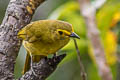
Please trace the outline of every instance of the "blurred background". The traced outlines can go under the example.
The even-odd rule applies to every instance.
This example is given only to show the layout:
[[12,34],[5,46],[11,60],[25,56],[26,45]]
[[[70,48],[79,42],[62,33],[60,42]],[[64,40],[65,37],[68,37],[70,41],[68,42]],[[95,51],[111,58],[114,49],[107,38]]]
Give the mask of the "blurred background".
[[[95,59],[92,51],[91,50],[92,47],[91,46],[86,34],[87,34],[85,22],[83,18],[80,13],[80,8],[77,0],[48,0],[42,4],[36,11],[33,17],[32,21],[34,21],[42,19],[57,19],[61,20],[66,21],[72,24],[76,33],[79,34],[79,35],[81,39],[77,41],[79,48],[82,61],[86,71],[88,80],[101,80],[101,79],[99,75],[98,70],[96,66]],[[107,59],[107,64],[108,64],[111,70],[113,76],[113,80],[120,80],[120,57],[119,59],[120,51],[120,0],[107,0],[107,1],[101,8],[97,10],[96,16],[98,29],[100,30],[100,36],[102,43],[102,45],[104,46],[106,61]],[[73,40],[71,40],[63,49],[59,51],[59,54],[66,53],[67,55],[64,59],[58,66],[55,72],[46,79],[49,80],[80,80],[80,68],[78,63],[77,56]],[[24,48],[22,47],[21,47],[17,60],[17,62],[15,68],[15,74],[16,78],[18,78],[22,75],[21,74],[23,68],[26,52]],[[5,14],[6,9],[9,2],[9,0],[0,0],[0,25],[2,21]],[[93,1],[95,0],[91,0],[91,3],[95,2]]]

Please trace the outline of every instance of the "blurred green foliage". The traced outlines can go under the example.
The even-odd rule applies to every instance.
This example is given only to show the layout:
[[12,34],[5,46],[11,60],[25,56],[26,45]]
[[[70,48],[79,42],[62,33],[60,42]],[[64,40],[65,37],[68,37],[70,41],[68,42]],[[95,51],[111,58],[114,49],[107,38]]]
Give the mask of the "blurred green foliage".
[[[49,19],[57,19],[61,20],[66,21],[72,24],[75,31],[80,37],[81,39],[77,41],[79,48],[79,49],[81,53],[81,57],[85,67],[87,73],[89,73],[89,68],[92,70],[93,70],[93,72],[97,73],[97,71],[90,58],[88,54],[88,41],[86,35],[86,28],[84,20],[80,14],[80,11],[79,6],[77,2],[72,2],[74,1],[70,2],[69,2],[61,6],[55,11],[51,15],[50,17],[49,15]],[[61,63],[58,67],[58,69],[47,79],[50,80],[80,80],[80,69],[77,59],[77,57],[73,41],[72,39],[62,50],[63,54],[65,52],[67,52],[67,56]],[[92,78],[100,80],[99,79],[99,78],[98,74],[94,74],[93,78],[92,76],[91,78],[92,75],[89,74],[88,79],[94,79]],[[93,67],[89,67],[90,66],[94,66],[94,70],[93,69]],[[61,74],[63,75],[60,75]]]
[[[94,53],[89,51],[91,50],[89,50],[91,47],[90,43],[87,37],[87,32],[85,22],[83,18],[80,13],[79,5],[77,1],[78,0],[48,0],[39,7],[35,14],[33,18],[33,22],[34,20],[43,19],[57,19],[61,20],[66,21],[72,24],[74,28],[74,31],[79,35],[81,39],[77,41],[79,48],[82,61],[85,67],[85,71],[87,72],[88,80],[101,80],[100,75],[99,77],[98,71],[96,66],[95,61],[93,54]],[[111,27],[113,28],[114,25],[111,25],[116,21],[113,21],[113,20],[115,13],[120,12],[120,0],[107,0],[107,1],[97,12],[96,17],[97,21],[97,25],[100,31],[100,36],[105,49],[107,62],[110,65],[112,73],[113,73],[113,80],[116,80],[116,57],[116,49],[117,43],[116,36],[113,31],[112,33]],[[80,80],[80,68],[78,63],[77,56],[74,44],[72,38],[71,41],[62,49],[57,53],[61,54],[66,53],[67,55],[64,59],[58,66],[55,72],[46,79],[49,80]],[[16,78],[20,77],[24,63],[26,53],[24,48],[22,46],[18,56],[17,61],[15,68],[15,72]],[[2,20],[2,19],[4,16],[6,6],[8,2],[8,0],[3,0],[5,1],[0,1],[0,24]],[[95,0],[90,0],[93,1]]]
[[26,55],[26,51],[24,47],[22,46],[21,45],[20,51],[17,58],[15,67],[14,71],[15,70],[14,72],[15,76],[15,78],[19,78],[22,74],[23,67],[25,62]]
[[5,13],[9,0],[0,0],[0,24],[1,24],[4,17]]
[[[53,12],[52,16],[49,17],[49,19],[58,19],[72,23],[76,33],[81,37],[81,38],[82,39],[77,41],[79,46],[79,48],[81,52],[81,57],[85,56],[84,55],[89,53],[82,61],[88,60],[88,63],[91,63],[91,65],[89,66],[84,63],[85,68],[88,75],[88,80],[100,80],[100,78],[96,69],[96,65],[92,63],[92,59],[94,63],[95,61],[93,54],[94,53],[89,52],[88,50],[88,46],[90,47],[89,41],[87,40],[86,33],[86,26],[82,16],[80,15],[79,6],[77,2],[68,2],[68,3],[63,5],[55,11]],[[113,75],[114,79],[116,79],[116,52],[116,39],[115,41],[116,36],[111,32],[109,31],[111,26],[110,25],[112,21],[113,16],[115,13],[115,12],[119,11],[120,7],[120,1],[117,0],[113,2],[113,0],[109,0],[97,13],[96,18],[97,16],[97,24],[100,31],[102,40],[102,44],[104,44],[105,48],[107,62],[111,67],[111,68]],[[63,70],[64,68],[64,67],[68,66],[68,68],[66,68],[64,72],[61,72],[61,74],[65,73],[66,76],[71,76],[71,73],[70,75],[65,71],[67,70],[73,72],[72,70],[76,70],[77,69],[79,71],[76,66],[75,64],[75,67],[73,63],[77,63],[76,62],[74,59],[77,59],[72,57],[76,55],[74,48],[74,43],[73,45],[71,41],[67,46],[68,47],[65,47],[61,50],[68,52],[68,55],[64,61],[62,68]],[[61,68],[60,68],[47,80],[61,80],[59,79],[66,80],[78,80],[80,79],[75,79],[73,78],[77,78],[80,73],[75,73],[76,75],[75,77],[75,75],[66,79],[65,76],[61,75],[59,75],[60,73]],[[66,63],[73,59],[74,62],[72,63],[73,68],[70,68],[69,70],[69,66],[72,66]],[[57,75],[58,73],[58,77],[59,76],[63,78],[54,79]],[[89,55],[91,58],[91,59],[87,58]],[[66,60],[69,59],[68,61]],[[79,66],[78,64],[77,66]]]

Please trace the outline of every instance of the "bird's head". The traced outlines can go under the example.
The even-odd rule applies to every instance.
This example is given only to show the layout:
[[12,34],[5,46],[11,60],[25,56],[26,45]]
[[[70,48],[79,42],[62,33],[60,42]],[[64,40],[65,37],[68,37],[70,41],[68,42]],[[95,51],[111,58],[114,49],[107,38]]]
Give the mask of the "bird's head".
[[72,38],[76,38],[80,39],[80,37],[75,33],[71,24],[67,22],[61,21],[58,20],[54,25],[56,27],[56,31],[55,31],[57,35],[58,39],[62,40]]
[[59,37],[60,35],[61,39],[64,38],[62,39],[67,38],[76,38],[80,39],[80,38],[76,33],[72,31],[68,31],[63,29],[57,29],[57,33]]

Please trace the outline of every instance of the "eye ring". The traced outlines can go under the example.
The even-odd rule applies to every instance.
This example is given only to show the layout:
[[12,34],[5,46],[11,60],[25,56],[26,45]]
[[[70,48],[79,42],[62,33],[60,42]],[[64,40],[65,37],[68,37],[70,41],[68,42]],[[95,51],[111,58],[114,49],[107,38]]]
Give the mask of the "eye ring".
[[58,31],[58,32],[61,36],[63,33],[62,31]]

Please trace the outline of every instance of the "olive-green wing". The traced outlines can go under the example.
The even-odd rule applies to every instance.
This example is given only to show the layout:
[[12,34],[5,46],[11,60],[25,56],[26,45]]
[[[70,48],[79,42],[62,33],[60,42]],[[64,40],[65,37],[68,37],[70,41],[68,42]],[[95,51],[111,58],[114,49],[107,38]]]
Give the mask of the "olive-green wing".
[[20,38],[24,40],[29,42],[33,42],[37,40],[36,36],[34,35],[35,31],[30,28],[33,27],[31,23],[30,25],[25,26],[24,28],[19,31],[17,35],[19,39]]
[[30,65],[31,61],[30,63],[31,59],[30,55],[27,51],[27,53],[25,61],[24,68],[22,72],[22,74],[26,74],[24,73],[26,72],[30,69]]
[[[26,72],[30,69],[31,65],[31,58],[29,52],[27,50],[27,53],[25,61],[24,68],[22,72],[22,74],[26,74],[24,73]],[[34,55],[32,59],[33,62],[39,62],[40,60],[43,56],[38,55]]]

